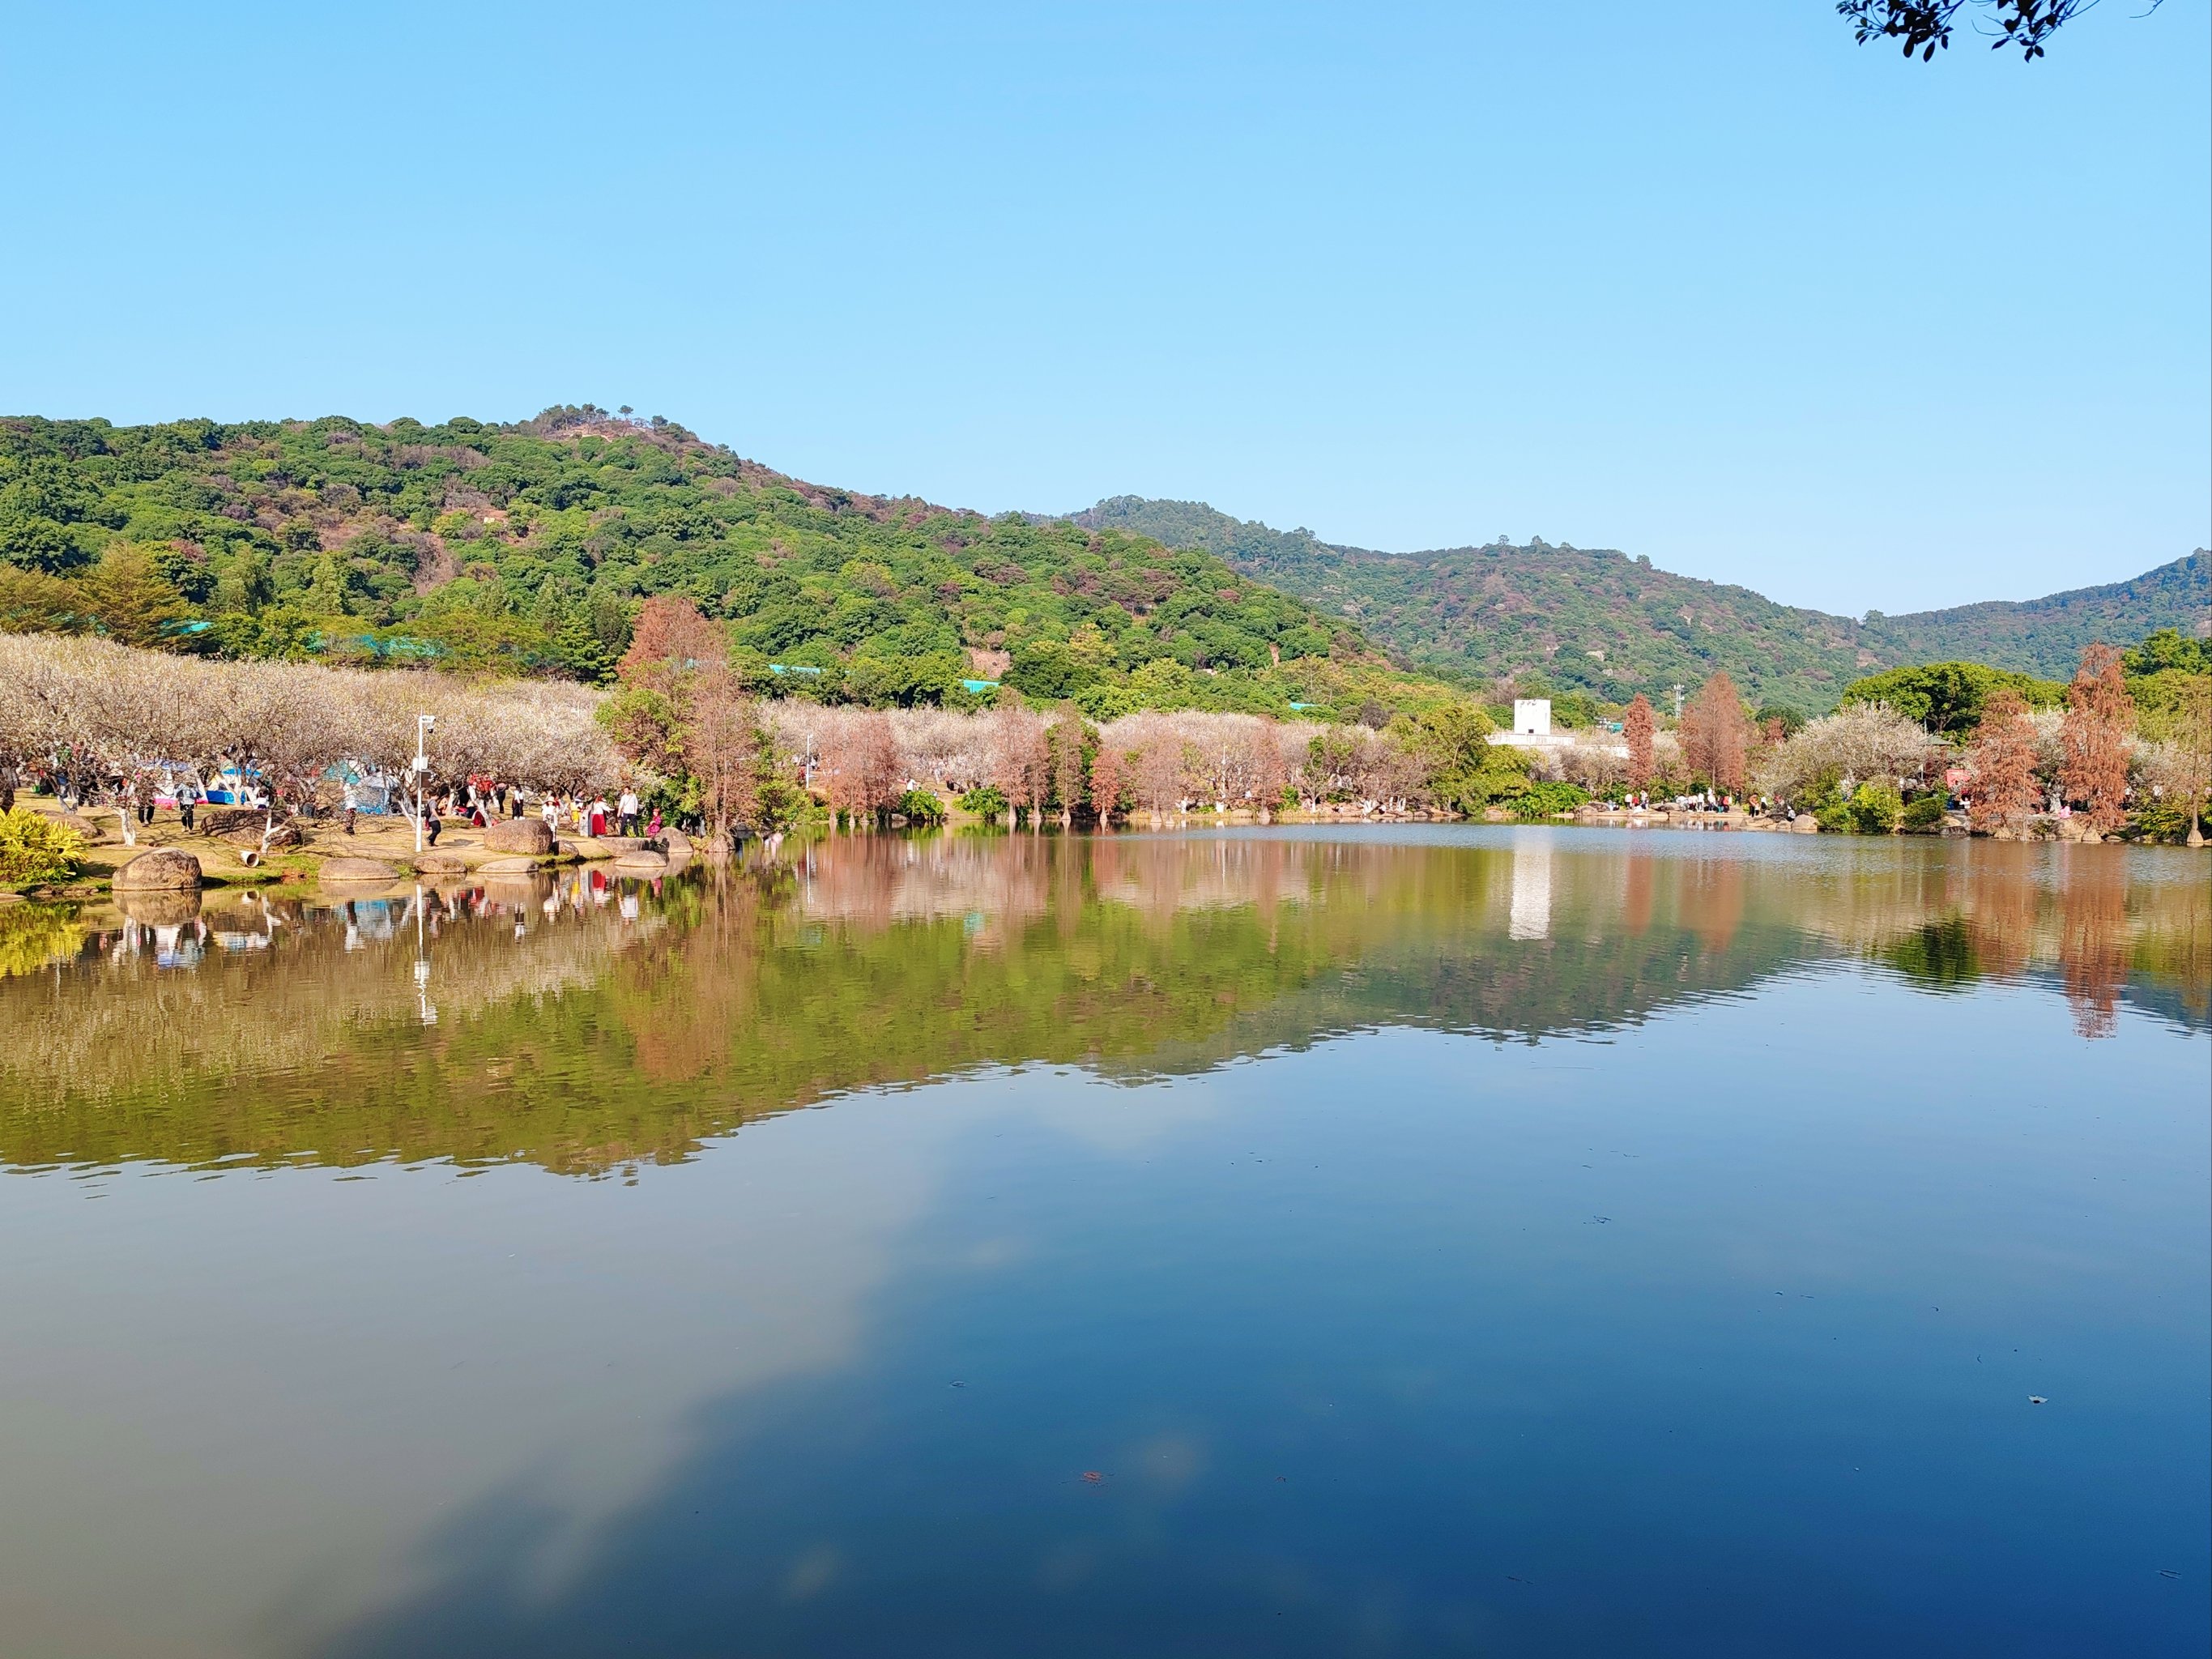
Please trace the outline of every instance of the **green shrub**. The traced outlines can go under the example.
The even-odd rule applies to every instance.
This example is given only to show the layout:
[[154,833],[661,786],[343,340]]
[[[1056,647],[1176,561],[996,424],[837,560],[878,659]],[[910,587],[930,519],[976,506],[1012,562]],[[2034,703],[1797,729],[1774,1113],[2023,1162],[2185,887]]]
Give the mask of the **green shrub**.
[[925,827],[942,825],[946,816],[942,801],[933,792],[920,788],[912,788],[904,792],[891,809],[894,814],[903,817],[909,825]]
[[1561,781],[1534,782],[1510,802],[1510,810],[1516,819],[1525,822],[1540,821],[1559,813],[1569,812],[1589,801],[1589,793],[1573,784]]
[[1845,811],[1849,828],[1854,833],[1863,835],[1886,835],[1896,832],[1903,815],[1904,803],[1895,787],[1885,781],[1871,781],[1861,785],[1850,799]]
[[2166,796],[2144,799],[2130,814],[2122,833],[2130,840],[2179,842],[2185,840],[2191,819],[2185,805],[2179,797]]
[[1905,805],[1899,828],[1909,833],[1929,833],[1940,829],[1944,817],[1946,798],[1941,791],[1921,793]]
[[789,831],[802,827],[816,815],[815,803],[802,787],[781,778],[770,778],[761,783],[756,830],[763,835]]
[[963,811],[977,816],[988,822],[992,822],[1006,814],[1009,805],[1008,798],[996,784],[985,784],[971,788],[957,798],[957,805]]
[[86,843],[80,834],[46,815],[21,805],[0,813],[0,887],[14,887],[68,880],[82,870]]

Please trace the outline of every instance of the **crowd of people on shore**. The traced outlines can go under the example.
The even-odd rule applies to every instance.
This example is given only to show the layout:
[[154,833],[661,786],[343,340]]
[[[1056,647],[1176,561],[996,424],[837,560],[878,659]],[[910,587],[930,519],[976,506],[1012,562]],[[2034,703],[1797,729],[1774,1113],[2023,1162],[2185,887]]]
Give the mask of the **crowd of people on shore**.
[[[465,782],[429,799],[423,815],[426,838],[434,847],[447,821],[457,821],[482,830],[501,819],[519,820],[528,815],[534,793],[536,811],[550,833],[592,837],[658,838],[668,826],[657,806],[648,816],[634,785],[625,783],[611,803],[604,791],[588,795],[551,789],[532,792],[519,785],[472,775]],[[345,833],[356,833],[356,807],[349,800],[345,813]]]
[[[1794,811],[1770,794],[1706,788],[1659,800],[1656,810],[1723,814],[1742,812],[1755,816],[1795,817]],[[1646,789],[1619,793],[1606,799],[1604,805],[1607,811],[1655,811],[1652,793]]]
[[[623,783],[611,801],[607,793],[534,789],[483,775],[471,775],[463,783],[442,788],[422,801],[424,837],[434,847],[445,827],[457,823],[483,830],[501,819],[520,819],[534,811],[554,835],[656,838],[670,826],[658,806],[647,811],[634,784]],[[96,805],[118,811],[139,830],[152,827],[162,809],[173,810],[183,831],[195,833],[201,808],[212,805],[261,811],[272,806],[267,786],[250,777],[218,779],[214,786],[191,773],[94,780],[62,767],[26,779],[32,788],[52,796],[64,811],[75,812]],[[341,786],[337,814],[343,834],[356,835],[363,817],[398,816],[412,821],[416,800],[401,787],[356,780]]]

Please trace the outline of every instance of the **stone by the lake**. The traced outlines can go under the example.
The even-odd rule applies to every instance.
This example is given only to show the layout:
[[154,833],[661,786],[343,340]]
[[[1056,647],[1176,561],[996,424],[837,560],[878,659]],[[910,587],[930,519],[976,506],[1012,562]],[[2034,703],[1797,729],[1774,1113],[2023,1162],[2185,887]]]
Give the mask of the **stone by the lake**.
[[1790,823],[1790,829],[1796,833],[1817,833],[1819,830],[1817,820],[1809,813],[1802,813]]
[[323,885],[387,885],[398,879],[400,872],[392,866],[377,860],[358,857],[341,857],[325,860],[318,875]]
[[454,853],[426,852],[413,858],[413,865],[417,872],[423,874],[451,875],[466,873],[468,867],[467,861]]
[[526,817],[500,820],[486,829],[482,842],[487,850],[506,854],[540,856],[554,853],[556,840],[553,831],[540,817]]
[[670,828],[663,830],[658,839],[660,850],[672,859],[690,854],[694,850],[690,837],[679,830]]
[[535,860],[523,857],[508,857],[489,860],[477,867],[477,874],[507,876],[533,874],[538,867]]
[[669,860],[665,855],[649,851],[638,850],[623,853],[614,860],[614,866],[617,872],[636,874],[659,874],[665,872],[669,866]]
[[117,869],[112,884],[117,891],[160,891],[197,890],[202,884],[202,869],[198,859],[191,854],[172,848],[145,852]]

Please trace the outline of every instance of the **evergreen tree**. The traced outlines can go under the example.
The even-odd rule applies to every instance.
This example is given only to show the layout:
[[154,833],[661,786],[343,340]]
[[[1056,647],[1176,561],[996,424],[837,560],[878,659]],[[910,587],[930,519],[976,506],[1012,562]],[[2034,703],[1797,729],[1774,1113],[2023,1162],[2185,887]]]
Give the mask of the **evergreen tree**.
[[580,682],[588,684],[603,684],[613,677],[615,663],[592,625],[589,615],[580,605],[568,608],[553,633],[553,651],[557,662]]
[[173,625],[184,618],[186,609],[182,596],[162,574],[152,553],[136,544],[118,543],[112,546],[96,568],[79,582],[87,611],[95,620],[99,631],[119,643],[137,646],[173,645],[176,638]]

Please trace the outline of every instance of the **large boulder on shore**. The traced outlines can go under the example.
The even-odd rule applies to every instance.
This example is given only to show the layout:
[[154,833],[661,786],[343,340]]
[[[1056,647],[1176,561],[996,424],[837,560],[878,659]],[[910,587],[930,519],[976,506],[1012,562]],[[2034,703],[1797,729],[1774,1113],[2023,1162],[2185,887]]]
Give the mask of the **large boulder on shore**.
[[202,884],[202,870],[198,860],[191,854],[168,848],[143,853],[118,868],[112,884],[117,891],[169,891],[198,890]]
[[661,854],[643,850],[623,852],[614,861],[613,866],[617,872],[636,875],[656,875],[664,873],[669,869],[669,860]]
[[[222,833],[221,838],[229,845],[261,848],[264,830],[264,822],[258,817]],[[268,829],[266,845],[269,850],[300,847],[304,842],[299,829],[289,823],[278,823]]]
[[477,866],[477,872],[483,875],[500,876],[526,875],[534,873],[538,868],[536,860],[526,857],[507,857],[489,860]]
[[1790,823],[1790,829],[1796,833],[1818,833],[1820,827],[1816,818],[1810,813],[1802,813]]
[[482,840],[486,850],[501,853],[544,856],[555,852],[556,837],[552,830],[539,817],[507,818],[489,825]]
[[57,822],[63,826],[74,830],[84,838],[88,844],[99,843],[106,833],[105,826],[91,817],[78,814],[64,812],[57,815]]
[[466,873],[469,867],[465,860],[453,853],[426,852],[413,858],[413,866],[417,873],[427,875],[456,875]]
[[[658,848],[672,860],[690,855],[694,849],[691,839],[682,830],[672,827],[663,830],[658,840]],[[648,847],[654,846],[654,842],[647,842]]]
[[319,872],[319,880],[324,886],[386,886],[398,879],[399,871],[379,860],[358,857],[340,857],[325,860]]

